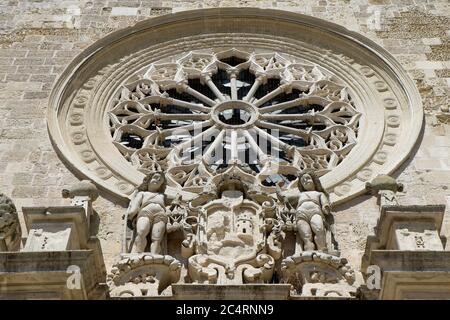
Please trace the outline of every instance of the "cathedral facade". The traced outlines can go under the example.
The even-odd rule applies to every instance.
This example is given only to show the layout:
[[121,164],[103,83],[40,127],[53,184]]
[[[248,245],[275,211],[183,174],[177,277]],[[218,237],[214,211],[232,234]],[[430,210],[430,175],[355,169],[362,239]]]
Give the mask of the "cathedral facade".
[[249,1],[104,1],[60,2],[11,1],[0,4],[0,86],[0,299],[253,299],[282,300],[327,299],[450,299],[449,203],[450,199],[450,58],[449,39],[450,5],[445,1],[409,2],[393,0]]

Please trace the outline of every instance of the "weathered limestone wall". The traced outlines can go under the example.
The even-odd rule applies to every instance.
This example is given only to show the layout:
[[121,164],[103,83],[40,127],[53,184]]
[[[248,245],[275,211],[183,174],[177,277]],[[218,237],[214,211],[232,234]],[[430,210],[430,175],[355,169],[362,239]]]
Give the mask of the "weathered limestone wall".
[[[97,0],[93,1],[5,0],[0,2],[0,191],[13,198],[19,210],[22,206],[59,204],[66,201],[61,198],[61,189],[77,181],[58,158],[51,145],[47,132],[45,118],[48,99],[53,83],[73,57],[95,41],[112,31],[129,26],[140,20],[159,15],[191,9],[225,6],[242,6],[280,9],[316,16],[345,26],[368,37],[392,53],[415,80],[423,99],[426,115],[426,123],[421,144],[399,171],[398,177],[406,186],[406,192],[399,196],[402,204],[427,204],[446,203],[450,208],[450,124],[440,124],[433,115],[443,106],[449,106],[450,79],[450,5],[447,0],[354,0],[239,1],[189,1],[125,0],[117,1]],[[336,209],[337,231],[343,255],[349,257],[352,265],[358,270],[366,236],[371,233],[378,217],[378,208],[373,197],[363,196]],[[120,250],[123,209],[100,197],[94,205],[100,217],[99,234],[108,270]],[[443,234],[450,235],[450,215],[447,208]]]

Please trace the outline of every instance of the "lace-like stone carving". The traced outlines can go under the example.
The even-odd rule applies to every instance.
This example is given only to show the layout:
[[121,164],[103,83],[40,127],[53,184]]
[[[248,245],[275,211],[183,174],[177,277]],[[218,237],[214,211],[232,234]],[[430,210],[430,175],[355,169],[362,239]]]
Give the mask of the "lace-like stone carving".
[[323,174],[337,166],[357,143],[359,119],[361,115],[356,109],[346,86],[335,76],[318,66],[278,53],[253,53],[231,49],[224,51],[193,51],[165,62],[154,63],[138,72],[119,91],[109,114],[113,142],[127,160],[143,172],[159,169],[169,169],[182,165],[190,165],[202,162],[216,170],[225,167],[232,162],[248,163],[252,171],[258,174],[267,161],[283,163],[294,166],[301,170],[311,168]]

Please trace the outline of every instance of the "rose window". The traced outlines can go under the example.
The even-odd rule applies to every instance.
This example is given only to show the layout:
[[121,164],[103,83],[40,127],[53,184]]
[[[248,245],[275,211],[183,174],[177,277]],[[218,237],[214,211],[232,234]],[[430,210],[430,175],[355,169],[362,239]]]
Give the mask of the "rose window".
[[47,121],[52,143],[63,161],[78,178],[91,180],[107,194],[125,205],[148,171],[157,169],[164,170],[167,178],[167,191],[182,195],[183,200],[195,199],[210,183],[218,183],[217,179],[236,169],[242,174],[242,178],[256,188],[253,192],[275,195],[277,185],[284,189],[292,188],[299,172],[307,168],[313,169],[318,175],[333,204],[343,203],[365,192],[365,184],[379,174],[393,174],[410,155],[420,136],[423,120],[423,106],[415,84],[394,57],[370,40],[340,26],[312,17],[284,11],[249,8],[222,8],[179,12],[139,22],[134,26],[113,32],[87,48],[69,64],[56,83],[49,98]]
[[[254,174],[258,174],[268,162],[295,167],[299,169],[312,168],[323,174],[338,166],[358,141],[358,126],[361,113],[357,111],[348,88],[340,79],[321,67],[307,61],[284,54],[269,52],[246,52],[234,49],[222,51],[194,51],[154,63],[142,69],[126,81],[118,91],[108,113],[113,143],[127,160],[140,171],[156,169],[169,170],[176,167],[201,164],[214,171],[223,169],[233,163],[245,165]],[[270,184],[277,181],[265,181]]]

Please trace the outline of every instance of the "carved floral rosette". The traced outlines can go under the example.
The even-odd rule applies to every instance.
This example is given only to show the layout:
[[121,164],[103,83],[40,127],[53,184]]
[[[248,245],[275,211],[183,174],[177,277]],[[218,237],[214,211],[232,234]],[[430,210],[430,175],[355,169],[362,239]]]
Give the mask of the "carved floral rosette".
[[281,264],[282,278],[283,281],[292,285],[295,293],[304,296],[335,297],[351,297],[355,295],[357,288],[353,285],[355,282],[355,273],[348,264],[347,259],[320,252],[310,251],[307,251],[291,256],[283,260]]
[[113,265],[110,275],[108,273],[107,281],[110,291],[110,297],[134,297],[155,296],[164,295],[163,291],[169,287],[172,283],[176,283],[180,278],[181,268],[181,263],[176,259],[168,255],[153,255],[146,252],[141,254],[130,254],[124,255],[120,261]]

